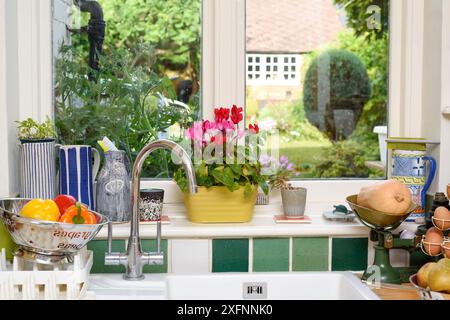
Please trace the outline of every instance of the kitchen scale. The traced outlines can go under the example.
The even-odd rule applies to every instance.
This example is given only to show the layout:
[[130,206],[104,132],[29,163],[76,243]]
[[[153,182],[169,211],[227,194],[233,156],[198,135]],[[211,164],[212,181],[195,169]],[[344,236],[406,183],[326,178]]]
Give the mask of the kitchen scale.
[[398,249],[413,250],[417,247],[416,238],[412,239],[401,239],[390,232],[395,229],[416,209],[417,205],[412,203],[405,214],[399,215],[382,212],[374,210],[357,205],[357,195],[348,196],[346,200],[361,222],[363,224],[371,229],[370,236],[370,240],[378,243],[374,245],[375,255],[373,265],[368,267],[362,276],[362,280],[375,281],[379,281],[383,283],[401,284],[403,282],[400,273],[390,264],[389,251],[394,248]]

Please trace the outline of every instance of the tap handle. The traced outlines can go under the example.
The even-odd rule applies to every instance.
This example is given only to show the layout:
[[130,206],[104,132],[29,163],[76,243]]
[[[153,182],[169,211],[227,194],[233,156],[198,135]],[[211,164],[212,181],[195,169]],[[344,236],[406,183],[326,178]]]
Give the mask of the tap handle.
[[108,223],[108,232],[107,249],[107,253],[111,253],[112,251],[112,223],[111,219]]
[[157,253],[160,253],[161,251],[161,219],[157,221],[157,234],[156,238],[157,242]]

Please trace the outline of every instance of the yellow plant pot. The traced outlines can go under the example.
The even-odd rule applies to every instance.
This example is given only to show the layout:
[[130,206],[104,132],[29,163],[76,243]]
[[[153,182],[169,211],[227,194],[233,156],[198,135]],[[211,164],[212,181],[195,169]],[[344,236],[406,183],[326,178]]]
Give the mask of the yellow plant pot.
[[210,188],[202,187],[198,187],[198,193],[194,194],[184,193],[184,200],[189,221],[197,223],[238,223],[251,221],[253,214],[257,193],[257,188],[255,187],[252,193],[246,197],[244,195],[244,187],[232,192],[223,186],[215,186]]

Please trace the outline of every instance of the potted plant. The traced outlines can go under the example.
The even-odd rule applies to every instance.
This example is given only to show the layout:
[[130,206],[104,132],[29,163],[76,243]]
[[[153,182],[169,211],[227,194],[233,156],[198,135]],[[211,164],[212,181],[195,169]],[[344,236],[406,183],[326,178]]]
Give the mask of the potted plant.
[[53,198],[56,194],[55,143],[56,133],[52,122],[48,117],[44,122],[40,123],[30,118],[22,121],[16,121],[18,124],[18,137],[21,142],[20,151],[20,196],[24,198]]
[[215,121],[204,120],[200,122],[196,122],[186,131],[187,139],[186,150],[193,150],[193,161],[198,187],[198,193],[193,195],[187,193],[187,182],[182,167],[175,172],[174,179],[184,193],[184,198],[190,222],[204,223],[237,222],[249,222],[252,218],[259,185],[266,194],[268,190],[268,186],[264,176],[261,171],[262,167],[258,159],[259,145],[258,146],[259,128],[257,124],[250,124],[248,128],[240,128],[239,124],[243,120],[242,109],[234,105],[232,108],[215,108]]
[[293,175],[298,175],[299,171],[294,164],[290,162],[287,156],[281,156],[279,160],[272,158],[261,159],[265,172],[270,172],[268,177],[269,185],[272,189],[280,189],[281,193],[284,213],[286,217],[298,218],[303,216],[306,202],[306,189],[301,187],[294,187],[288,182]]
[[55,128],[52,121],[47,117],[44,122],[40,123],[31,118],[21,121],[16,121],[18,124],[18,137],[21,143],[46,142],[54,141],[56,136]]

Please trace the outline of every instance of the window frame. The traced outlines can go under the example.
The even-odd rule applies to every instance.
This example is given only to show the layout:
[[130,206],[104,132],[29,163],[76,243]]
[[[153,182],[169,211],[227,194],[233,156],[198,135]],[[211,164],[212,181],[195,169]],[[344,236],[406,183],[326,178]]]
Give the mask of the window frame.
[[[8,126],[0,128],[1,142],[7,144],[10,156],[0,158],[0,163],[9,172],[9,186],[0,190],[4,194],[15,195],[18,190],[17,166],[10,159],[18,159],[17,140],[13,121],[31,117],[41,120],[48,116],[53,118],[53,84],[51,56],[52,28],[52,0],[32,1],[31,6],[28,0],[18,0],[8,7],[5,0],[0,2],[0,31],[11,32],[3,22],[8,19],[16,22],[13,31],[14,43],[8,43],[8,50],[16,50],[17,58],[8,57],[5,38],[0,38],[0,57],[11,71],[1,73],[0,90],[6,91],[5,83],[9,83],[8,92],[1,93],[0,106],[2,116],[6,109],[8,116],[13,109],[14,120],[8,119]],[[203,28],[202,33],[202,99],[203,117],[213,119],[214,106],[236,104],[245,106],[245,0],[205,0],[202,5]],[[390,35],[389,110],[388,133],[392,136],[420,136],[423,131],[422,125],[411,125],[421,119],[424,109],[422,104],[423,58],[424,12],[424,0],[391,0]],[[442,42],[443,66],[450,66],[449,40],[443,36],[449,34],[449,5],[444,1]],[[327,186],[328,179],[323,181],[295,181],[294,185],[309,185],[312,189],[326,186],[329,194],[339,194],[339,183],[331,183]],[[444,85],[450,85],[449,74],[442,73],[442,111],[450,104]],[[441,129],[441,153],[450,154],[450,140]],[[445,178],[449,179],[450,169],[441,169],[439,187],[443,187]],[[161,181],[143,180],[142,187],[153,186]],[[175,195],[176,184],[166,180],[170,193]],[[347,180],[343,184],[358,186],[363,180]],[[443,119],[446,129],[450,127],[448,117]],[[16,73],[14,82],[10,84],[11,72]],[[13,106],[7,101],[17,101]]]

